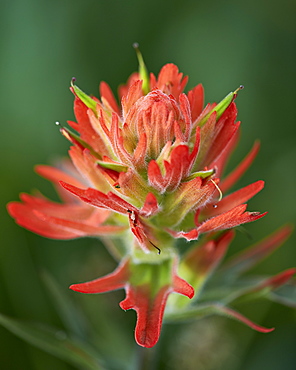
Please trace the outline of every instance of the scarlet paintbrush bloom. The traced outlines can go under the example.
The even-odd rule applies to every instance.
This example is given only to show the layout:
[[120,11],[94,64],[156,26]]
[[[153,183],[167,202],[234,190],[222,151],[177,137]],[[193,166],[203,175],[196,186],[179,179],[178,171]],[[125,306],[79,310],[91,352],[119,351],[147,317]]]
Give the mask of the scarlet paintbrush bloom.
[[[48,238],[67,239],[85,236],[116,235],[114,245],[122,259],[118,267],[113,273],[90,282],[72,285],[70,289],[85,293],[99,293],[124,288],[127,296],[119,305],[125,310],[133,309],[137,312],[136,341],[140,346],[153,347],[158,341],[168,296],[174,291],[186,297],[172,295],[168,302],[167,309],[168,316],[191,317],[196,311],[205,281],[218,268],[234,235],[232,231],[226,230],[262,218],[266,213],[248,212],[246,202],[264,188],[264,181],[258,181],[223,197],[221,191],[227,192],[248,168],[257,154],[259,147],[258,143],[235,170],[223,178],[224,167],[238,140],[240,123],[236,121],[237,109],[234,101],[240,88],[229,94],[218,104],[209,104],[204,108],[203,88],[200,84],[187,93],[183,93],[187,80],[174,64],[167,64],[161,70],[157,78],[152,74],[148,76],[140,54],[140,72],[132,75],[127,84],[120,88],[121,105],[118,105],[108,85],[103,82],[100,86],[101,100],[88,96],[72,82],[71,90],[75,96],[74,107],[77,122],[68,122],[78,135],[65,128],[61,128],[61,133],[73,144],[69,153],[73,164],[64,163],[64,170],[43,166],[37,167],[37,172],[54,183],[64,203],[53,203],[41,195],[33,196],[22,194],[21,203],[13,202],[8,207],[10,213],[20,225]],[[241,321],[259,331],[266,332],[271,330],[257,325],[220,302],[208,302],[208,314],[214,313],[225,314]],[[262,282],[250,290],[274,289],[286,282],[296,272],[292,269],[280,275]],[[288,235],[290,229],[285,229],[273,237],[267,249],[262,254],[263,258]],[[188,245],[189,252],[181,258],[175,245],[177,237],[196,241]],[[260,260],[261,256],[255,254],[255,261]],[[189,299],[194,297],[192,304]]]

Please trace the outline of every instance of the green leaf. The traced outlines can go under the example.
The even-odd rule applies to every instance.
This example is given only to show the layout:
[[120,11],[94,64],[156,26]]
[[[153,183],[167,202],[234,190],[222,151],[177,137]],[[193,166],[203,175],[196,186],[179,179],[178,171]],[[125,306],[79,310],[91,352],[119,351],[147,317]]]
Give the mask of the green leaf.
[[272,292],[269,294],[268,298],[273,301],[293,308],[296,308],[296,279],[295,279],[290,282],[276,290],[276,291]]
[[136,51],[137,56],[139,64],[139,72],[140,78],[143,82],[142,86],[142,90],[145,95],[148,94],[148,93],[150,89],[149,78],[149,74],[148,72],[141,53],[139,49],[139,45],[136,43],[135,42],[133,46]]
[[215,313],[215,309],[214,309],[212,304],[201,304],[194,307],[189,308],[180,310],[177,310],[173,312],[168,312],[165,314],[164,321],[167,322],[174,322],[185,321],[193,319],[200,319],[213,314]]
[[205,304],[209,302],[223,302],[223,304],[227,304],[235,299],[249,290],[255,285],[259,284],[262,279],[256,277],[240,279],[237,280],[231,284],[221,285],[221,280],[219,277],[215,278],[211,277],[207,283],[207,287],[203,290],[201,294],[198,298],[198,304]]
[[[268,298],[272,292],[284,287],[292,277],[295,273],[296,269],[292,268],[284,271],[276,275],[266,278],[262,279],[257,283],[255,283],[248,288],[237,291],[233,295],[229,297],[233,302],[240,303],[246,301],[254,300],[262,298]],[[296,292],[295,290],[294,295],[296,299]]]
[[93,111],[96,116],[97,116],[97,109],[96,111],[97,102],[85,93],[77,86],[74,83],[75,79],[72,79],[71,84],[71,85],[76,96],[89,108]]
[[261,289],[257,289],[256,285],[251,287],[236,291],[231,294],[222,301],[227,303],[231,302],[235,304],[244,303],[250,301],[255,301],[255,300],[268,298],[269,292],[270,294],[271,288],[269,287],[262,287]]
[[206,305],[201,305],[190,309],[177,312],[171,314],[166,316],[166,319],[169,321],[185,320],[194,319],[198,319],[215,314],[218,315],[223,316],[239,321],[244,324],[257,331],[261,332],[266,333],[270,332],[274,330],[274,328],[266,328],[256,324],[238,312],[218,302],[214,302]]
[[83,140],[76,134],[71,131],[68,128],[62,127],[61,126],[60,131],[64,137],[72,143],[76,145],[80,146],[89,150],[92,155],[97,158],[101,159],[101,155],[99,153],[95,152],[93,148],[87,143]]
[[212,281],[212,285],[208,286],[200,297],[199,302],[203,304],[210,301],[217,301],[224,304],[224,305],[235,302],[236,303],[240,303],[246,301],[255,300],[263,298],[268,298],[268,295],[271,289],[267,287],[262,286],[266,279],[261,277],[253,277],[249,278],[241,279],[235,281],[234,283],[226,286],[219,285],[219,279]]
[[200,171],[193,173],[182,181],[182,182],[186,182],[191,180],[197,177],[201,177],[203,179],[212,176],[215,172],[215,170],[213,169],[209,169],[211,170]]
[[205,116],[202,118],[198,125],[201,127],[205,124],[213,112],[217,112],[217,115],[216,120],[218,120],[227,108],[231,103],[236,96],[239,90],[243,89],[243,85],[241,85],[233,92],[231,92],[220,102]]
[[165,320],[168,322],[184,321],[194,319],[199,319],[216,314],[224,316],[231,316],[231,309],[218,302],[213,302],[211,303],[198,305],[190,308],[169,313],[165,316]]
[[124,165],[120,163],[107,162],[100,160],[99,159],[96,163],[102,167],[108,169],[118,172],[127,172],[128,170],[128,166]]
[[27,342],[75,366],[80,367],[86,370],[103,370],[104,368],[100,363],[101,361],[93,349],[86,344],[76,340],[68,338],[66,333],[63,331],[31,323],[23,322],[19,320],[13,319],[2,314],[0,314],[0,324],[4,326],[8,330]]
[[254,245],[236,254],[227,261],[219,270],[219,279],[222,279],[230,281],[235,281],[239,275],[250,269],[268,256],[284,243],[290,235],[292,231],[292,227],[289,225],[285,225],[266,238],[265,238]]
[[73,333],[77,338],[84,339],[86,338],[88,330],[85,318],[82,314],[73,303],[67,293],[69,292],[64,292],[49,273],[44,270],[41,275],[42,279],[44,283],[48,289],[52,297],[52,301],[61,320],[70,333]]

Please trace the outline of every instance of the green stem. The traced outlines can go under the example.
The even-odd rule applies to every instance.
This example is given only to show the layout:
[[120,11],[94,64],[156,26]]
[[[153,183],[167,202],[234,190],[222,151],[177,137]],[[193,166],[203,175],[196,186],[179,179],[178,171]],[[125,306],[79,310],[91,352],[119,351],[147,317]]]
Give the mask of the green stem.
[[152,370],[152,360],[154,356],[155,349],[153,348],[146,348],[138,346],[137,355],[137,361],[135,369],[138,370]]

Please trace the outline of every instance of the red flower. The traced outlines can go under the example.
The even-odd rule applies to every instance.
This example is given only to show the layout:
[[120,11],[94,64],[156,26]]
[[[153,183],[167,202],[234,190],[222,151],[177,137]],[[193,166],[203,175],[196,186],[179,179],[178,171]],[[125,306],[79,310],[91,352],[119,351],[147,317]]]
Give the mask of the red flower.
[[[71,89],[75,96],[74,109],[77,121],[68,123],[79,135],[61,127],[61,133],[73,144],[69,152],[73,165],[64,171],[51,167],[39,166],[36,171],[54,183],[64,203],[54,203],[41,196],[21,195],[21,203],[9,203],[8,210],[20,225],[41,235],[52,238],[67,239],[83,236],[97,236],[117,233],[119,238],[126,239],[123,243],[126,247],[124,259],[116,270],[111,274],[87,283],[71,285],[71,289],[86,293],[99,293],[121,288],[126,289],[126,299],[120,304],[123,309],[134,309],[137,313],[136,340],[141,346],[152,347],[157,342],[168,295],[174,291],[192,299],[195,288],[198,297],[205,280],[217,268],[233,235],[231,231],[221,235],[221,231],[262,218],[266,213],[249,212],[245,203],[264,187],[263,181],[258,181],[232,193],[221,199],[221,191],[228,191],[252,163],[258,151],[258,143],[232,173],[220,181],[226,163],[238,139],[240,122],[236,122],[237,110],[234,101],[238,90],[228,95],[218,104],[209,104],[203,109],[203,89],[200,84],[187,93],[183,93],[187,80],[173,64],[164,65],[157,78],[152,73],[149,78],[140,55],[140,71],[129,79],[127,85],[120,88],[121,106],[118,105],[108,85],[103,82],[100,86],[101,100],[88,96],[73,83]],[[201,234],[207,234],[206,238],[181,260],[179,268],[190,284],[176,274],[179,257],[174,245],[176,238],[199,239]],[[189,307],[189,301],[181,298],[171,299],[171,306],[179,309]],[[247,323],[251,322],[225,306],[220,312],[227,312]],[[291,272],[278,279],[270,280],[267,284],[276,285],[286,281]],[[257,330],[268,331],[254,324],[248,324]],[[130,228],[130,235],[121,232]]]

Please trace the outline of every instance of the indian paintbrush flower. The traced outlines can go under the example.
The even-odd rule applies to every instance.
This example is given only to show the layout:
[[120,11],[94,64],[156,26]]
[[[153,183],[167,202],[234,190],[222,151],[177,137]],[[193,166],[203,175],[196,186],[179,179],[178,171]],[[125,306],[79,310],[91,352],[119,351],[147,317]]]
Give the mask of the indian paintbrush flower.
[[[77,122],[69,122],[69,126],[78,133],[61,126],[60,131],[72,144],[69,153],[71,161],[62,162],[59,168],[48,166],[36,166],[38,174],[53,182],[63,203],[52,202],[42,195],[21,194],[21,202],[13,202],[8,205],[8,210],[18,224],[40,235],[55,239],[69,239],[87,236],[97,237],[108,236],[120,264],[114,272],[89,282],[71,285],[70,289],[84,293],[101,293],[118,289],[126,289],[126,298],[119,304],[124,310],[133,309],[138,313],[135,335],[138,344],[145,347],[153,347],[159,339],[165,307],[168,318],[186,319],[194,316],[197,311],[205,315],[216,313],[233,317],[261,332],[271,331],[252,322],[226,305],[231,302],[231,297],[250,296],[253,292],[274,290],[291,278],[295,271],[291,269],[273,278],[265,279],[243,291],[239,290],[217,300],[205,301],[204,284],[215,271],[223,277],[231,270],[236,277],[235,268],[239,269],[246,264],[250,267],[268,254],[285,239],[291,230],[287,226],[275,234],[266,244],[266,240],[229,264],[229,268],[217,270],[234,236],[232,228],[262,218],[265,213],[247,211],[247,201],[264,188],[264,181],[258,181],[223,197],[251,165],[259,149],[259,143],[255,145],[238,167],[225,177],[222,172],[238,140],[240,123],[236,121],[237,109],[234,101],[241,87],[229,94],[218,104],[209,104],[204,107],[203,85],[198,85],[185,95],[184,90],[187,80],[174,64],[165,64],[157,77],[147,73],[141,54],[137,51],[140,64],[139,73],[134,73],[125,85],[119,88],[120,106],[105,81],[100,84],[100,99],[87,95],[72,82],[71,90],[74,95],[74,110]],[[188,250],[181,258],[175,241],[180,238],[193,241],[184,247]],[[227,280],[220,278],[220,284],[227,285]]]

